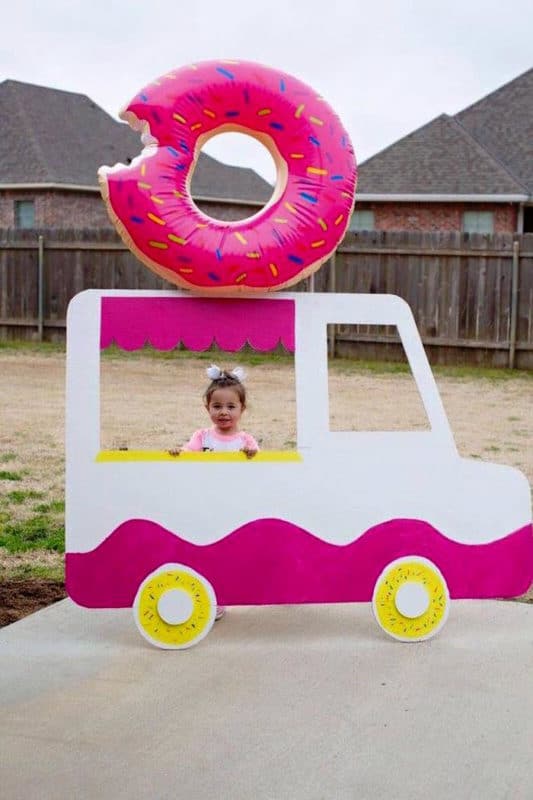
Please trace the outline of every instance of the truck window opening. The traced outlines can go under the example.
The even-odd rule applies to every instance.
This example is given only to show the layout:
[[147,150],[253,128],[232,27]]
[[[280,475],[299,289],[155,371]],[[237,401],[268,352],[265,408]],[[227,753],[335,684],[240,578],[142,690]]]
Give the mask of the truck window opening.
[[226,352],[215,346],[202,353],[191,352],[182,347],[167,351],[157,351],[149,345],[140,350],[129,352],[112,347],[102,352],[100,363],[100,450],[166,451],[186,442],[196,429],[210,426],[210,420],[204,409],[202,398],[208,383],[206,369],[212,362],[224,367],[243,366],[246,372],[247,408],[242,418],[241,428],[253,434],[262,450],[296,450],[296,413],[294,359],[281,345],[274,353],[263,354],[246,347],[240,352]]
[[332,358],[333,329],[328,330],[329,349],[328,370],[329,420],[330,431],[427,431],[431,429],[414,377],[411,371],[396,325],[354,325],[336,324],[335,329],[335,351],[336,357]]

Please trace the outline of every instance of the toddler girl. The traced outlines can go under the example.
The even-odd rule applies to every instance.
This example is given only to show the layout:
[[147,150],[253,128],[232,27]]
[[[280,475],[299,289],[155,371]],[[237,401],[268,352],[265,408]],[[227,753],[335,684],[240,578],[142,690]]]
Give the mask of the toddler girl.
[[231,371],[220,370],[215,364],[207,369],[207,374],[211,381],[204,395],[204,404],[212,423],[212,427],[200,429],[194,432],[189,440],[181,449],[168,451],[174,456],[182,452],[204,451],[209,452],[220,452],[243,451],[248,458],[253,458],[260,448],[252,435],[239,429],[240,418],[246,407],[246,391],[243,383],[245,375],[241,367]]

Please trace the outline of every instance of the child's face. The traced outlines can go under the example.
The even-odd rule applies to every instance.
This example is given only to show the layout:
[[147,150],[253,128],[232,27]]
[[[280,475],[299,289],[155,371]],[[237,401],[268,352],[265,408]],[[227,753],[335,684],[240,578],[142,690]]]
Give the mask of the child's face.
[[244,408],[236,391],[230,387],[216,389],[212,394],[209,402],[206,407],[212,422],[218,432],[228,435],[238,432],[239,421]]

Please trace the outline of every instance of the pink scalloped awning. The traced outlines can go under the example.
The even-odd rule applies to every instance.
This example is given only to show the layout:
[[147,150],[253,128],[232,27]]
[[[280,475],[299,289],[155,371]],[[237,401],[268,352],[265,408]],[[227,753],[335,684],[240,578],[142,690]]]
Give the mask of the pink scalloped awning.
[[290,352],[294,352],[294,301],[274,299],[238,299],[165,297],[161,298],[139,297],[103,297],[101,309],[101,349],[108,348],[113,342],[122,349],[132,351],[150,343],[157,350],[169,350],[181,343],[187,349],[193,351],[203,351],[215,343],[224,351],[236,352],[247,343],[257,351],[266,352],[275,349],[280,343]]

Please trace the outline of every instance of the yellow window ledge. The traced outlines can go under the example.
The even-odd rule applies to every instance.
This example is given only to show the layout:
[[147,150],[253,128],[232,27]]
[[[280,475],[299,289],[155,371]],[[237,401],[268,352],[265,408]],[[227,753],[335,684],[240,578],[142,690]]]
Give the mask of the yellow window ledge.
[[139,450],[102,450],[97,455],[95,460],[100,463],[107,462],[170,461],[178,463],[183,462],[238,462],[247,461],[251,463],[264,462],[300,462],[304,460],[298,451],[284,451],[270,450],[260,451],[249,460],[243,452],[184,452],[177,456],[170,455],[167,451]]

